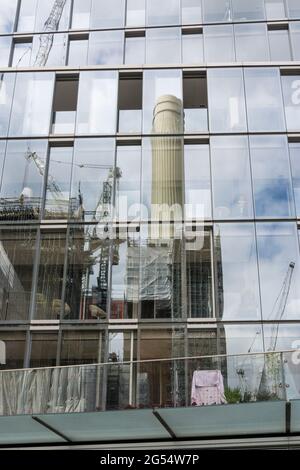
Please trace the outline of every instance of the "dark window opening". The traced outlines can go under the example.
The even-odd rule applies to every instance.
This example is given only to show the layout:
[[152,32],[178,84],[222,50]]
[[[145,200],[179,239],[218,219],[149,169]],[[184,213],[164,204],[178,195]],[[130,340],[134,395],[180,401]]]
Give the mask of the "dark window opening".
[[207,110],[208,106],[207,89],[207,81],[206,74],[194,73],[188,73],[183,75],[183,103],[185,115],[185,132],[208,132],[208,115]]
[[53,123],[52,134],[73,134],[75,129],[75,125],[78,91],[78,86],[79,82],[77,77],[69,77],[57,78],[55,86],[53,109]]
[[142,118],[142,74],[135,74],[133,75],[125,75],[120,77],[119,84],[118,111],[119,111],[118,126],[118,131],[124,133],[136,133],[141,132]]

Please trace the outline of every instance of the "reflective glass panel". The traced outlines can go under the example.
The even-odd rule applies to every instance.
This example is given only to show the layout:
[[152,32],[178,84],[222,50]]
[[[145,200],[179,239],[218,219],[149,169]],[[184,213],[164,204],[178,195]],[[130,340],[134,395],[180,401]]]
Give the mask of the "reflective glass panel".
[[20,220],[26,221],[39,219],[40,215],[44,177],[44,172],[47,154],[47,142],[38,140],[28,141],[21,140],[17,141],[8,141],[3,172],[3,177],[1,189],[1,201],[0,205],[2,218],[5,220],[15,221]]
[[181,2],[182,14],[182,23],[183,25],[188,24],[197,24],[202,23],[202,10],[201,1],[199,0],[182,0]]
[[228,0],[202,0],[203,10],[203,19],[204,23],[225,22],[232,21],[232,13],[231,2]]
[[263,316],[265,320],[274,320],[278,321],[286,319],[290,319],[299,320],[299,308],[300,294],[299,277],[300,273],[299,252],[299,243],[297,237],[296,225],[292,223],[257,223],[257,237],[259,261],[260,280]]
[[64,2],[59,2],[60,4],[56,10],[55,0],[46,1],[44,0],[38,0],[36,19],[35,26],[35,30],[40,32],[44,31],[46,27],[45,23],[53,12],[55,13],[54,21],[55,23],[55,30],[65,30],[69,29],[70,15],[71,4],[71,0],[67,0]]
[[213,132],[242,132],[247,130],[246,116],[243,74],[241,69],[210,69],[207,74],[208,80],[208,89],[210,130]]
[[182,60],[183,64],[199,64],[203,63],[204,59],[203,54],[203,33],[197,34],[182,34]]
[[21,2],[18,19],[17,30],[19,32],[30,32],[34,31],[35,22],[35,18],[37,6],[37,0],[22,0]]
[[47,319],[57,320],[62,318],[62,312],[70,311],[68,307],[63,305],[62,297],[64,273],[64,269],[66,250],[66,233],[62,227],[61,232],[58,229],[49,231],[46,230],[41,233],[39,261],[35,301],[35,318],[40,320]]
[[211,155],[213,190],[214,214],[214,219],[244,219],[253,217],[253,210],[252,193],[248,139],[242,136],[235,137],[211,137],[210,141]]
[[117,99],[118,77],[117,72],[111,71],[100,71],[88,72],[89,71],[80,73],[79,93],[78,102],[76,131],[80,134],[104,134],[115,133],[117,117]]
[[30,367],[34,368],[39,367],[52,367],[56,365],[57,353],[57,345],[58,333],[33,333],[31,339],[31,348]]
[[8,36],[4,36],[0,38],[0,66],[7,67],[8,67],[9,63],[10,54],[11,42],[11,38]]
[[162,2],[159,0],[147,0],[147,26],[154,26],[165,25],[163,26],[172,25],[180,25],[180,0],[165,0]]
[[287,61],[291,60],[291,51],[289,33],[288,29],[280,29],[276,30],[271,30],[268,32],[269,38],[270,49],[271,61]]
[[291,162],[292,176],[294,194],[296,207],[296,211],[298,218],[300,215],[300,143],[290,143],[289,145]]
[[299,1],[297,0],[287,0],[288,12],[289,19],[290,18],[300,19],[300,8]]
[[238,24],[234,25],[234,29],[236,49],[236,61],[265,61],[269,60],[269,54],[267,32],[267,28],[266,24],[260,23],[255,24]]
[[[183,119],[181,115],[180,106],[182,109],[182,82],[181,71],[177,70],[145,70],[144,75],[143,98],[143,125],[144,133],[149,133],[153,131],[161,133],[181,132],[183,125]],[[174,104],[174,112],[171,111],[170,119],[155,119],[157,105],[164,107],[165,105],[165,113],[168,113],[168,107],[167,103],[169,98]],[[164,117],[164,111],[159,115]]]
[[8,131],[9,122],[12,102],[13,94],[14,93],[15,79],[16,75],[11,73],[6,74],[1,74],[0,77],[0,136],[6,136]]
[[278,20],[286,18],[285,4],[285,0],[265,0],[266,16],[268,20]]
[[284,116],[282,94],[279,70],[274,68],[249,68],[244,70],[245,78],[246,97],[247,105],[249,131],[253,132],[274,131],[282,131],[286,129]]
[[17,68],[20,67],[27,67],[29,66],[31,61],[32,47],[32,42],[16,42],[13,46],[12,66]]
[[233,9],[233,17],[234,21],[243,21],[247,20],[251,21],[260,20],[265,20],[265,15],[264,0],[251,0],[249,3],[249,0],[231,0]]
[[47,135],[49,132],[52,103],[54,80],[54,73],[40,73],[19,73],[17,77],[13,102],[9,133],[10,136]]
[[77,40],[70,40],[69,43],[68,57],[68,61],[67,65],[74,66],[83,66],[87,64],[88,46],[88,40],[86,39],[79,40],[75,39]]
[[124,36],[123,31],[99,31],[95,32],[91,32],[89,38],[88,61],[89,65],[122,64],[123,62],[123,48]]
[[15,18],[18,1],[19,0],[1,0],[0,3],[0,33],[10,33],[13,31],[15,22]]
[[139,218],[140,214],[140,197],[141,175],[141,146],[117,146],[117,173],[119,176],[116,187],[116,203],[117,217],[121,220],[125,221]]
[[288,131],[300,131],[300,75],[284,75],[281,77],[282,83],[284,100],[286,121]]
[[1,265],[0,274],[1,278],[0,289],[0,315],[1,321],[22,320],[28,320],[32,285],[32,279],[36,249],[36,229],[16,228],[11,229],[5,228],[1,228],[0,233],[0,253]]
[[44,55],[41,51],[40,47],[41,45],[41,41],[45,41],[47,37],[46,35],[35,35],[33,42],[33,48],[31,58],[31,66],[64,66],[66,63],[66,59],[68,40],[68,35],[62,33],[60,34],[54,34],[53,38],[53,42],[51,48],[48,53]]
[[196,219],[211,218],[211,195],[210,172],[209,149],[209,145],[201,145],[184,145],[184,152],[185,191],[186,217],[189,219]]
[[[263,351],[263,333],[261,325],[259,324],[237,325],[234,324],[230,325],[224,325],[221,331],[223,337],[221,340],[223,344],[223,351],[228,355],[249,354]],[[231,368],[235,365],[235,370],[231,370],[228,376],[235,379],[231,385],[240,387],[240,378],[236,371],[240,367],[236,367],[239,363],[241,369],[250,372],[250,376],[254,376],[251,382],[256,384],[256,388],[258,388],[260,381],[260,374],[257,374],[257,367],[253,375],[253,357],[249,362],[249,358],[241,357],[239,362],[234,364],[235,360],[231,362]],[[264,356],[260,356],[262,361]]]
[[62,345],[60,361],[61,366],[78,364],[96,364],[102,362],[102,350],[104,346],[102,342],[102,334],[101,330],[97,330],[83,330],[79,331],[73,330],[69,330],[63,331],[62,341]]
[[23,367],[25,347],[26,333],[22,331],[12,331],[14,332],[6,331],[0,331],[0,342],[4,351],[1,358],[0,364],[2,369],[20,369]]
[[107,0],[92,0],[91,21],[91,28],[108,28],[123,27],[125,20],[125,2],[122,0],[113,0],[115,1]]
[[112,265],[111,298],[110,304],[111,306],[111,319],[129,319],[138,317],[138,312],[140,292],[139,283],[140,257],[139,242],[140,234],[133,229],[132,231],[122,231],[119,236],[112,245],[112,249],[114,261]]
[[126,37],[125,40],[125,64],[144,64],[145,62],[145,38],[146,37],[143,36],[139,37]]
[[114,166],[115,148],[113,139],[77,139],[75,142],[73,167],[71,196],[72,200],[79,197],[81,201],[81,212],[73,214],[77,218],[81,218],[83,222],[95,221],[100,222],[103,214],[104,206],[103,198],[105,194],[111,199],[111,203],[113,202]]
[[73,0],[72,17],[72,22],[71,27],[74,29],[89,29],[90,23],[91,4],[92,0]]
[[207,26],[203,28],[204,38],[205,60],[208,62],[234,62],[235,60],[234,40],[233,35],[233,27],[230,25],[219,25],[215,26]]
[[147,29],[146,34],[146,64],[156,64],[181,63],[181,36],[179,28],[155,28],[153,29]]
[[72,167],[73,147],[51,147],[50,151],[47,184],[47,188],[44,217],[47,219],[68,219],[70,210],[70,215],[74,215],[79,209],[80,204],[79,195],[75,195],[70,201],[70,190]]
[[300,22],[293,22],[295,23],[290,23],[289,27],[290,31],[292,47],[293,55],[293,59],[296,60],[300,60]]
[[292,193],[288,148],[287,140],[285,136],[250,136],[250,150],[253,179],[254,199],[256,217],[291,217],[295,214]]
[[218,315],[220,319],[233,321],[256,320],[260,320],[260,304],[259,289],[255,232],[253,224],[219,224],[215,226],[214,238],[215,236],[215,265],[217,281],[217,294]]
[[68,252],[65,293],[65,297],[63,305],[63,320],[108,320],[107,303],[109,284],[109,268],[111,248],[113,241],[107,240],[99,226],[95,225],[73,225],[70,229],[68,239]]
[[126,26],[134,27],[135,26],[144,26],[145,24],[145,18],[146,0],[127,0],[126,21]]

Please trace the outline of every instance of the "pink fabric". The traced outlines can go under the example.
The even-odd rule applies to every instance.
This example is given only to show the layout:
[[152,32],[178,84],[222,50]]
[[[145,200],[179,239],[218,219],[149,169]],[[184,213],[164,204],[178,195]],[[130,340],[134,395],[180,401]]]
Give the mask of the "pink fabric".
[[224,394],[224,386],[222,374],[219,370],[196,370],[193,374],[192,386],[191,399],[191,403],[198,406],[207,405],[227,403]]

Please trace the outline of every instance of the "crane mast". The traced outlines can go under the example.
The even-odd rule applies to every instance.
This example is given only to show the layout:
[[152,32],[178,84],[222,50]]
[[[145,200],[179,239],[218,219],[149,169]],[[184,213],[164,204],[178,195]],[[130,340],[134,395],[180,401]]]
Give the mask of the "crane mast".
[[49,16],[44,24],[43,32],[40,36],[39,40],[40,42],[38,51],[33,65],[37,67],[44,66],[46,65],[53,43],[54,36],[54,32],[58,30],[59,23],[67,0],[55,0],[55,1]]

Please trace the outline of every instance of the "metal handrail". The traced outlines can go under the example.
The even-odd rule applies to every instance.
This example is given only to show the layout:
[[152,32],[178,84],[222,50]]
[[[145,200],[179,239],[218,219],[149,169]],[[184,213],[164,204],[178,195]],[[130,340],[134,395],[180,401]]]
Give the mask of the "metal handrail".
[[168,358],[139,360],[116,362],[111,361],[109,362],[96,363],[84,364],[77,364],[61,366],[36,367],[34,368],[8,369],[0,369],[0,373],[16,372],[20,372],[40,370],[50,370],[72,368],[80,368],[97,367],[117,365],[120,366],[124,365],[128,365],[150,363],[156,363],[177,361],[192,360],[215,359],[230,358],[237,357],[260,356],[268,356],[271,354],[277,355],[289,353],[300,353],[300,349],[291,349],[289,350],[284,350],[261,352],[242,353],[236,354],[209,355],[203,356],[188,356]]

